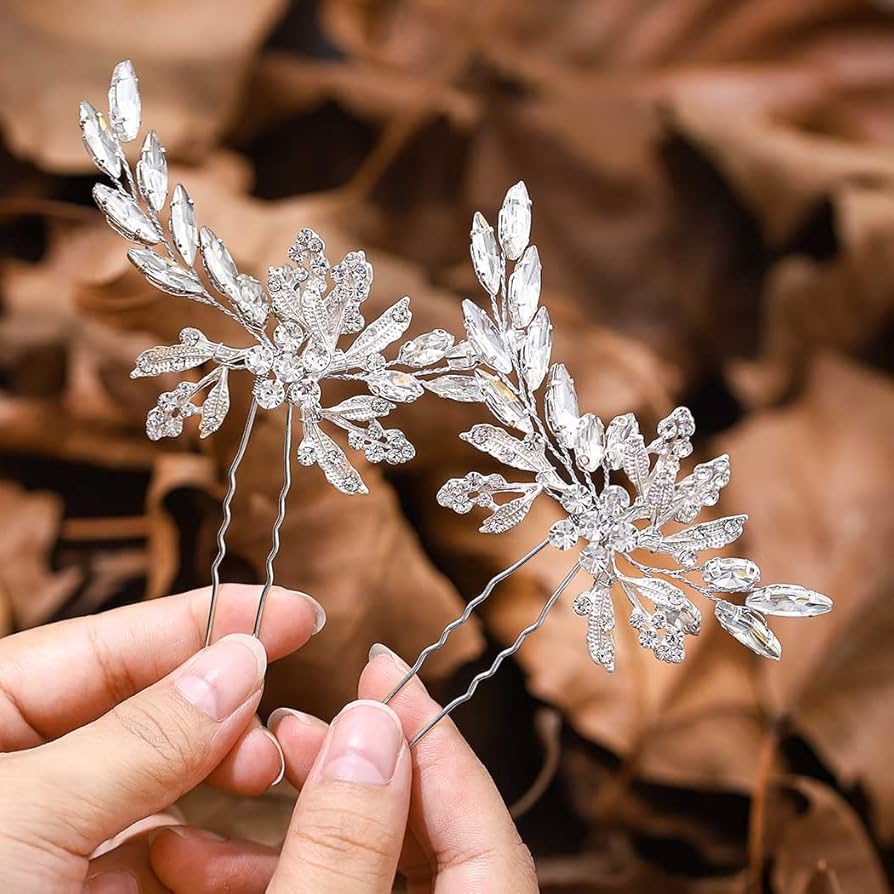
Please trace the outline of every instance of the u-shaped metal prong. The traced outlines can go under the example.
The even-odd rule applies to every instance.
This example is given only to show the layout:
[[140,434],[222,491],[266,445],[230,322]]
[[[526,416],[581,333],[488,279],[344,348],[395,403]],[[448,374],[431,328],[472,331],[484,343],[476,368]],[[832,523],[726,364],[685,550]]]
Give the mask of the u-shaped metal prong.
[[518,570],[550,544],[548,538],[543,540],[517,561],[493,577],[478,596],[469,602],[461,615],[445,627],[438,641],[429,645],[420,653],[412,667],[383,700],[383,704],[388,704],[407,684],[419,671],[429,656],[443,647],[451,633],[467,621],[474,610],[490,596],[496,586]]
[[256,400],[253,398],[249,407],[240,443],[228,471],[228,488],[222,504],[223,518],[217,534],[217,553],[211,565],[212,590],[205,636],[205,646],[210,645],[216,612],[220,585],[219,570],[226,553],[225,536],[232,518],[231,505],[236,489],[236,473],[247,449],[258,407]]
[[266,578],[260,597],[254,625],[253,634],[255,638],[259,636],[266,600],[274,581],[274,562],[280,547],[280,529],[285,518],[287,497],[291,484],[291,453],[293,418],[293,406],[290,401],[287,408],[283,452],[283,482],[279,496],[278,507],[278,514],[274,524],[272,535],[272,545],[266,561]]
[[544,605],[535,621],[521,631],[513,644],[500,652],[487,670],[480,673],[474,677],[465,693],[453,700],[419,730],[409,743],[411,748],[417,744],[439,721],[451,713],[455,708],[471,699],[479,684],[493,676],[504,660],[517,652],[529,635],[537,631],[544,623],[550,611],[568,585],[581,568],[576,562],[571,569]]

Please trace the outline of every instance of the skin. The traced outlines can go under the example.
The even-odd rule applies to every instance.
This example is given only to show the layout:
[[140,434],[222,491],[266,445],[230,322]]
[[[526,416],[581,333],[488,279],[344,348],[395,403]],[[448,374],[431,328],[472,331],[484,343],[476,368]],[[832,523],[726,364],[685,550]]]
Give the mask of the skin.
[[[406,740],[439,708],[416,679],[387,708],[379,701],[404,673],[407,665],[383,647],[375,646],[359,682],[357,699],[329,723],[287,708],[273,713],[268,731],[256,717],[267,662],[298,650],[326,621],[321,607],[307,595],[276,589],[270,594],[261,644],[238,631],[250,629],[258,593],[255,587],[226,586],[222,590],[214,645],[201,650],[209,593],[204,590],[52,625],[0,639],[0,875],[4,890],[71,892],[289,892],[387,894],[400,870],[410,893],[537,892],[532,862],[491,779],[450,720],[442,721],[411,753]],[[205,830],[185,827],[173,803],[203,780],[240,795],[258,795],[284,775],[301,791],[283,847],[278,853],[248,842],[224,841]]]

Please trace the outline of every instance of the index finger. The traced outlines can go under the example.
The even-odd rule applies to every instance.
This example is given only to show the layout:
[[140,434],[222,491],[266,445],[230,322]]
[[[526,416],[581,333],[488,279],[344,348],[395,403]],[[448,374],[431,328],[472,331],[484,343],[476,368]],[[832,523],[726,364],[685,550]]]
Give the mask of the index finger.
[[[102,716],[115,705],[167,675],[203,646],[211,588],[203,589],[128,606],[92,616],[76,618],[29,630],[0,640],[0,752],[34,747]],[[271,661],[297,649],[322,627],[326,617],[318,603],[305,594],[274,587],[269,594],[261,637]],[[229,584],[221,586],[215,630],[217,639],[229,633],[251,631],[261,587]]]
[[[410,883],[423,885],[436,878],[436,891],[484,890],[493,879],[501,879],[502,890],[534,894],[539,890],[531,858],[490,775],[448,716],[435,726],[412,750],[414,769],[409,826],[428,860],[414,866],[402,864],[401,868]],[[409,669],[403,661],[384,647],[378,646],[371,651],[371,660],[361,675],[359,693],[361,698],[381,700]],[[400,718],[408,741],[440,708],[416,677],[389,704]]]

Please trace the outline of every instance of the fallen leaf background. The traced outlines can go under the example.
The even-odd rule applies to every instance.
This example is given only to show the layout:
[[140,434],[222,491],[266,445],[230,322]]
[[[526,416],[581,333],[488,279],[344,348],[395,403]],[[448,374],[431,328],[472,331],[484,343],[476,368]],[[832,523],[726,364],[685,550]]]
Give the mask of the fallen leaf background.
[[[206,583],[225,470],[239,434],[238,411],[209,441],[148,442],[141,427],[158,387],[126,377],[135,354],[190,324],[227,336],[227,321],[146,287],[89,201],[94,177],[75,120],[78,99],[102,96],[114,62],[130,56],[141,76],[145,120],[161,133],[170,163],[246,271],[280,261],[299,226],[316,227],[336,255],[363,246],[376,267],[372,303],[380,309],[404,293],[414,297],[414,332],[460,326],[459,298],[476,292],[465,239],[473,208],[492,216],[507,185],[523,177],[534,199],[535,225],[559,355],[573,372],[584,404],[604,417],[632,409],[649,425],[678,402],[691,406],[699,423],[697,454],[730,453],[735,474],[719,508],[750,513],[744,546],[769,577],[801,581],[834,596],[834,613],[781,631],[787,654],[779,666],[761,663],[709,623],[684,666],[660,666],[619,629],[618,670],[610,677],[589,663],[580,619],[561,601],[544,628],[457,717],[511,804],[549,894],[887,891],[894,876],[894,791],[887,753],[894,729],[894,557],[894,383],[894,6],[885,0],[595,2],[458,4],[443,0],[269,0],[255,4],[8,1],[0,12],[0,557],[0,633]],[[412,658],[492,575],[534,544],[537,521],[493,539],[434,503],[442,481],[482,459],[454,436],[478,418],[474,408],[430,398],[403,412],[397,421],[418,447],[417,460],[400,469],[364,469],[371,495],[349,500],[300,469],[291,498],[277,580],[318,595],[330,615],[325,634],[270,673],[266,705],[287,703],[330,716],[350,697],[370,643],[380,640]],[[503,587],[427,669],[431,688],[450,698],[536,615],[560,568],[547,552]],[[275,506],[281,419],[265,413],[242,469],[225,577],[258,581]],[[183,807],[212,826],[274,842],[282,835],[293,794],[280,790],[246,803],[196,791]]]

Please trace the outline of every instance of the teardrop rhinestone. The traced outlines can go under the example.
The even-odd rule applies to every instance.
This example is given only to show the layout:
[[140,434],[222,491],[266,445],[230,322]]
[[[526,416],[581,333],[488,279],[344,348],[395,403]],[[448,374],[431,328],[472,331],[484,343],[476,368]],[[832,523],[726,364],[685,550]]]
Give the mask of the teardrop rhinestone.
[[501,274],[501,263],[495,235],[493,229],[480,212],[475,212],[470,237],[470,251],[474,269],[483,288],[491,295],[496,295],[499,290]]
[[503,342],[499,331],[488,315],[471,300],[465,299],[462,304],[464,317],[464,322],[469,340],[477,354],[481,356],[489,366],[501,372],[509,374],[512,370],[512,360]]
[[111,123],[115,133],[122,142],[134,140],[140,130],[141,102],[138,85],[138,80],[132,62],[125,60],[117,64],[113,72],[108,98]]
[[760,568],[751,560],[740,558],[720,557],[709,560],[702,571],[702,577],[706,585],[715,590],[726,592],[735,592],[748,590],[760,580]]
[[221,239],[209,227],[202,227],[200,231],[200,241],[202,253],[206,269],[213,284],[220,292],[228,296],[233,300],[238,302],[241,296],[238,281],[238,271],[232,257]]
[[499,214],[498,225],[500,243],[507,257],[513,261],[519,258],[527,246],[529,241],[531,226],[531,201],[525,185],[523,181],[519,181],[507,191]]
[[110,225],[118,232],[126,238],[148,245],[156,244],[160,237],[155,225],[146,215],[131,197],[116,189],[97,182],[92,191],[94,200],[99,208],[103,211]]
[[540,387],[548,369],[551,355],[552,341],[552,327],[547,308],[542,306],[535,316],[529,328],[522,346],[522,370],[528,387],[533,391]]
[[508,304],[514,325],[518,328],[524,328],[529,325],[537,310],[540,298],[542,269],[537,247],[532,245],[526,251],[510,276],[508,286]]
[[532,433],[533,425],[519,397],[506,385],[498,378],[482,370],[476,370],[475,374],[480,383],[486,405],[497,418],[505,424],[516,428],[526,433]]
[[746,599],[746,604],[749,608],[769,614],[786,617],[810,617],[826,613],[832,609],[833,605],[832,601],[828,596],[797,585],[787,584],[772,584],[751,592]]
[[735,605],[724,600],[715,604],[715,615],[723,628],[741,643],[759,655],[778,661],[782,655],[781,645],[761,614],[747,607]]
[[168,185],[168,175],[165,151],[155,131],[151,129],[147,134],[141,150],[141,156],[137,164],[137,177],[140,191],[150,206],[155,212],[159,212],[164,206],[167,195]]
[[175,245],[182,258],[191,268],[194,264],[198,243],[198,231],[193,203],[186,189],[179,183],[174,190],[170,208],[170,227]]
[[551,368],[545,404],[547,420],[551,430],[563,447],[573,447],[579,422],[579,413],[578,402],[573,380],[563,363],[557,363]]
[[204,294],[204,288],[201,282],[193,272],[184,269],[172,261],[159,255],[148,249],[133,249],[128,252],[128,258],[152,284],[164,291],[177,296],[199,296]]
[[574,449],[576,463],[580,469],[586,472],[592,472],[600,467],[604,454],[604,426],[601,419],[593,413],[587,413],[580,418],[575,438]]
[[89,102],[83,101],[80,104],[80,113],[79,118],[84,144],[93,162],[106,174],[116,180],[121,176],[121,161],[118,142],[108,126],[103,116]]

